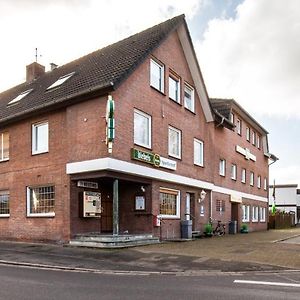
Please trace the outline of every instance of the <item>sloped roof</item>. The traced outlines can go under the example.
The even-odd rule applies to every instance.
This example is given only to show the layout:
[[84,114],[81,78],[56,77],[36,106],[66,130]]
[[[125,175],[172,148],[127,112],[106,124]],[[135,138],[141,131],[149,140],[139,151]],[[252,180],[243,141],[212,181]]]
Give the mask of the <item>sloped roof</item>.
[[[4,124],[33,112],[37,112],[41,109],[71,101],[77,97],[82,96],[97,91],[102,91],[106,89],[114,89],[128,77],[135,69],[147,56],[151,52],[162,43],[169,34],[177,28],[180,24],[185,23],[184,15],[180,15],[125,39],[96,51],[60,67],[50,72],[47,72],[37,79],[31,82],[25,82],[0,94],[0,125]],[[51,90],[46,89],[58,79],[58,78],[75,71],[73,76],[64,83],[58,88]],[[6,105],[21,93],[32,88],[34,90],[30,93],[19,102],[11,105]]]
[[232,124],[230,121],[230,113],[234,108],[241,116],[241,117],[251,125],[257,130],[263,134],[265,135],[269,132],[261,126],[244,108],[233,99],[209,98],[211,105],[211,106],[214,112],[219,114],[225,118],[228,124]]

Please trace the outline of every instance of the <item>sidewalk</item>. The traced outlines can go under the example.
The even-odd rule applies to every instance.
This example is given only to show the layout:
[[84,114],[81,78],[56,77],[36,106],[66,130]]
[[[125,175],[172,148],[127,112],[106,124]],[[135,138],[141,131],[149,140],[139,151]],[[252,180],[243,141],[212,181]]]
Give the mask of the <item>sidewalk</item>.
[[300,227],[291,229],[251,233],[247,234],[227,235],[223,237],[214,237],[185,242],[168,242],[156,245],[138,247],[129,249],[109,250],[67,247],[59,245],[23,243],[8,242],[4,241],[0,242],[0,264],[39,265],[43,267],[53,267],[71,269],[86,269],[106,271],[143,272],[178,272],[193,273],[217,271],[221,272],[256,271],[275,271],[285,269],[300,269],[300,238],[296,237],[282,242],[277,241],[300,235]]
[[220,237],[205,238],[185,243],[169,243],[145,247],[138,250],[147,253],[154,251],[159,253],[178,254],[183,254],[187,256],[199,257],[213,259],[218,259],[235,262],[243,262],[260,264],[264,264],[286,268],[296,269],[300,269],[300,227],[295,228],[279,230],[272,230],[261,232],[256,232],[245,234],[227,235]]

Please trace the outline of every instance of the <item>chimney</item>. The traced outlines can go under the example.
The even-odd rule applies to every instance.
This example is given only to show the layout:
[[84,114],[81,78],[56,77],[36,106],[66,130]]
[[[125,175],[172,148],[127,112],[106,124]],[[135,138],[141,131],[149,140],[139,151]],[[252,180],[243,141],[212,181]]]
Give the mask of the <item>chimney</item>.
[[31,64],[26,66],[26,82],[28,82],[32,81],[36,79],[45,73],[45,67],[36,62],[34,62]]
[[58,66],[58,65],[54,63],[50,63],[50,67],[51,71],[55,70]]

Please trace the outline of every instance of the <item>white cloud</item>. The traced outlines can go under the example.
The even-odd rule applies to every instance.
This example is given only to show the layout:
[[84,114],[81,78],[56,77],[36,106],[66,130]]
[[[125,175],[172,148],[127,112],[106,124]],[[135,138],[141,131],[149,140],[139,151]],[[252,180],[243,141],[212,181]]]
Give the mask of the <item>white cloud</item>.
[[34,59],[36,46],[41,56],[38,61],[48,67],[49,63],[53,62],[60,65],[70,61],[120,39],[163,21],[176,15],[185,13],[188,20],[193,17],[201,5],[202,0],[166,0],[162,1],[158,0],[147,1],[133,0],[122,1],[118,0],[90,0],[86,1],[76,0],[66,0],[62,1],[54,0],[39,1],[35,0],[22,1],[0,0],[1,51],[0,64],[0,74],[1,78],[0,85],[0,91],[19,83],[25,81],[25,65],[31,63]]
[[208,90],[210,96],[217,97],[235,98],[239,102],[250,112],[255,113],[255,115],[262,114],[293,116],[300,117],[300,103],[299,99],[300,91],[300,62],[299,58],[300,48],[300,13],[298,0],[274,0],[270,1],[266,0],[255,1],[251,0],[246,0],[237,7],[237,14],[235,19],[215,19],[210,22],[203,41],[196,44],[200,64]]

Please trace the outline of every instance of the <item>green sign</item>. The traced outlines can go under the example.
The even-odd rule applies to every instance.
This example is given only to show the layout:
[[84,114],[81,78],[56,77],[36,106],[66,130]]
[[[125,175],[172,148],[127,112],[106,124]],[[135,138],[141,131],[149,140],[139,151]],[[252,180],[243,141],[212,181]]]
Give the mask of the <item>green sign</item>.
[[131,155],[132,159],[138,160],[143,162],[151,164],[157,167],[161,166],[160,165],[160,156],[151,152],[147,152],[132,148],[131,151]]

